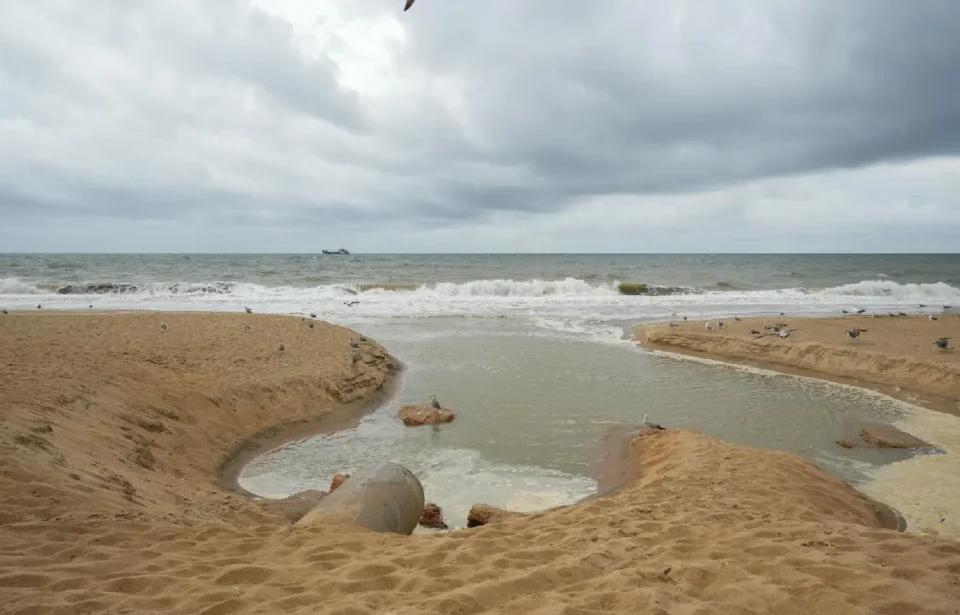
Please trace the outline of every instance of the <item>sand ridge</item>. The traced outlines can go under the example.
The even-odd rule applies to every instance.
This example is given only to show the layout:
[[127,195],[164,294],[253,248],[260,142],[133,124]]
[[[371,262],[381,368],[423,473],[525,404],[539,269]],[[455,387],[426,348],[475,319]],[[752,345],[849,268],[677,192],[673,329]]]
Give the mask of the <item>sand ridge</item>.
[[[730,445],[684,429],[642,433],[630,443],[632,483],[611,496],[451,534],[403,536],[374,534],[350,525],[291,526],[280,512],[217,487],[217,472],[238,442],[272,425],[308,418],[368,399],[388,382],[394,361],[374,342],[363,350],[363,365],[354,371],[347,348],[348,330],[320,323],[312,330],[295,319],[269,316],[138,314],[66,316],[18,314],[0,322],[0,482],[4,495],[0,510],[0,610],[12,613],[183,613],[217,615],[232,613],[569,613],[955,613],[960,602],[960,542],[883,530],[878,504],[796,456]],[[147,448],[155,461],[137,460],[139,447]],[[286,349],[282,357],[275,349],[281,336]]]
[[[699,353],[704,356],[780,368],[799,368],[827,377],[839,377],[893,394],[904,391],[935,399],[930,406],[960,413],[960,352],[939,350],[932,342],[941,337],[952,337],[953,344],[960,343],[960,318],[945,313],[935,322],[924,316],[889,317],[857,316],[828,318],[777,316],[763,318],[723,319],[725,326],[720,329],[712,319],[713,331],[706,331],[703,321],[673,320],[678,326],[670,328],[666,323],[637,326],[633,336],[645,347],[670,351]],[[792,330],[788,339],[782,340],[775,336],[757,337],[749,332],[753,329],[764,332],[763,324],[785,323]],[[847,339],[845,329],[867,329],[856,342]]]

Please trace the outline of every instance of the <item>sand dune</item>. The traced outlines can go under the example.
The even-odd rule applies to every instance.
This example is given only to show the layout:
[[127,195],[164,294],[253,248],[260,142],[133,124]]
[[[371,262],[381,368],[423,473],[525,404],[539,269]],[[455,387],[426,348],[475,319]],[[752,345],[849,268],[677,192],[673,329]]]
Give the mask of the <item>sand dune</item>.
[[[383,536],[349,526],[291,526],[281,511],[219,488],[218,474],[242,440],[260,433],[259,442],[346,424],[390,385],[393,362],[383,349],[370,342],[357,366],[350,361],[347,330],[319,323],[311,330],[295,319],[265,316],[180,314],[52,315],[13,314],[0,319],[0,516],[0,611],[14,613],[361,613],[840,613],[955,613],[960,602],[960,542],[883,530],[890,521],[883,507],[794,455],[733,446],[684,429],[645,433],[631,442],[631,485],[608,497],[447,535]],[[285,432],[267,427],[306,421]]]

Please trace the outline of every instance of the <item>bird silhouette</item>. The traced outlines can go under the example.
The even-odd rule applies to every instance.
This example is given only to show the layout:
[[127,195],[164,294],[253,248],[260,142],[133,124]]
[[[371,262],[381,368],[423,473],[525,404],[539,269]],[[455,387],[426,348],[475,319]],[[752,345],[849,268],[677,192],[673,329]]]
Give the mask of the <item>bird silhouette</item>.
[[413,5],[415,1],[416,0],[406,0],[404,8],[404,12],[410,9]]

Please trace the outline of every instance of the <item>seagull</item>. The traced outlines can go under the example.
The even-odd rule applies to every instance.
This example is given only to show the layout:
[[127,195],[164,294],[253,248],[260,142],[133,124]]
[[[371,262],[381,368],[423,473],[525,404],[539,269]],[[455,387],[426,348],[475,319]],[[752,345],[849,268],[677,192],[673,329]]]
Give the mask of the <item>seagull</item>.
[[353,364],[357,363],[359,359],[359,356],[357,352],[353,351],[351,354],[351,360]]
[[899,315],[891,312],[888,312],[888,316],[892,317],[896,317]]
[[435,409],[441,409],[440,403],[438,401],[435,395],[431,395],[431,406]]
[[313,329],[314,327],[314,323],[312,322],[309,323],[309,328]]
[[942,309],[950,309],[953,307],[949,305],[944,305],[943,304]]
[[409,10],[412,6],[414,4],[415,0],[406,0],[405,5],[403,10],[405,11]]
[[705,323],[705,329],[708,331],[712,331],[713,329],[712,325],[709,323]]
[[343,303],[348,307],[353,307],[358,304],[359,304],[359,301],[347,301]]
[[718,327],[721,328],[725,325],[724,324],[722,320],[718,320],[717,323]]
[[867,310],[863,309],[857,309],[855,313],[859,315],[862,314]]
[[681,318],[685,321],[688,319],[686,318],[688,317],[684,316]]
[[755,329],[750,329],[749,332],[750,333],[754,335],[762,335],[762,334],[759,330]]
[[312,312],[309,314],[310,318],[317,318],[317,315],[314,313]]
[[160,327],[162,331],[167,329],[167,327],[166,323],[161,323]]
[[846,315],[850,313],[850,312],[844,309],[842,309],[842,314]]
[[367,340],[367,339],[363,334],[359,334],[359,342],[366,342]]
[[948,350],[948,343],[951,338],[947,337],[942,337],[937,340],[934,343],[939,349],[944,350]]
[[790,331],[791,330],[781,330],[778,335],[782,339],[787,339],[789,335]]
[[907,316],[907,313],[900,311],[898,312],[898,316],[904,317]]
[[939,318],[933,315],[930,315],[928,316],[929,320],[933,321],[937,321],[938,319]]
[[285,348],[283,343],[280,343],[279,346],[279,352],[282,353],[284,352]]
[[244,308],[246,313],[249,314],[253,313],[253,311],[251,308],[247,307]]
[[359,344],[355,341],[353,337],[351,337],[349,343],[350,347],[355,349],[359,348]]
[[678,326],[677,324],[672,321],[667,321],[669,322],[667,324],[669,328],[673,328]]
[[868,330],[857,328],[851,330],[846,330],[846,335],[849,339],[854,341],[858,340],[859,336],[862,332],[866,332]]
[[739,316],[735,316],[734,319],[737,322],[741,322],[742,320]]
[[42,308],[42,305],[40,304],[38,304],[37,307],[38,310]]
[[660,430],[664,430],[665,428],[658,424],[648,420],[648,414],[643,415],[642,423],[646,428],[651,429]]
[[785,316],[785,312],[780,312],[779,315],[781,316]]
[[918,304],[918,307],[921,308],[925,308],[928,306],[925,304]]
[[7,309],[3,308],[5,309],[0,310],[1,313],[5,315],[9,313],[8,312]]
[[245,330],[250,330],[250,326],[249,325],[245,325]]

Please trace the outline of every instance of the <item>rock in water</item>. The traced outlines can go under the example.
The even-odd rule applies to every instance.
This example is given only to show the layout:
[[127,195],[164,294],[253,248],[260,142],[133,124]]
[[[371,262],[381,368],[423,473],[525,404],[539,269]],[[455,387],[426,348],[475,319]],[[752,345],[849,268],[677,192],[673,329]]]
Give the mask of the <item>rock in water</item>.
[[451,410],[443,408],[436,409],[427,404],[412,404],[403,406],[399,411],[397,416],[401,419],[406,426],[413,426],[432,425],[452,422],[456,416]]
[[474,504],[471,508],[468,514],[467,521],[468,528],[477,527],[504,520],[511,517],[520,515],[520,513],[515,513],[484,504]]
[[332,479],[329,491],[331,493],[333,492],[345,482],[350,476],[349,474],[336,474]]
[[449,529],[447,524],[443,521],[442,510],[436,503],[426,503],[420,518],[419,525],[431,529]]

